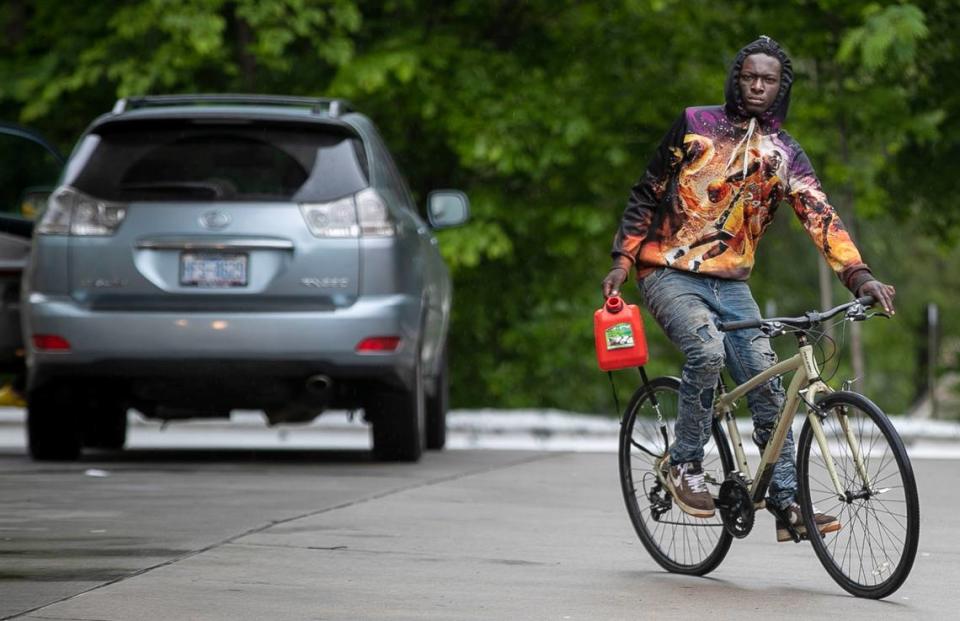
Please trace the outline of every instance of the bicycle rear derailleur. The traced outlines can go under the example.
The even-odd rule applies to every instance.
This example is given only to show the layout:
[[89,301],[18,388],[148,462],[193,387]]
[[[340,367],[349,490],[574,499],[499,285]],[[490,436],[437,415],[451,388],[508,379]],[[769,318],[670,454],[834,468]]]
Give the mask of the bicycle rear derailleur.
[[670,495],[663,487],[661,483],[657,480],[654,485],[647,493],[647,497],[650,503],[650,510],[652,519],[659,522],[662,516],[672,510],[672,500]]
[[732,473],[721,486],[715,504],[720,513],[723,524],[728,533],[737,538],[744,538],[750,533],[754,525],[755,513],[755,508],[745,481],[740,473]]

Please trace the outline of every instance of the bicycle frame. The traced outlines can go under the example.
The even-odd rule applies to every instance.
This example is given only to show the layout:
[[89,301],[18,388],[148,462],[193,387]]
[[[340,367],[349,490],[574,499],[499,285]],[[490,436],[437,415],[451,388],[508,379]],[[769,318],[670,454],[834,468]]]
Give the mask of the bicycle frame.
[[[738,469],[750,484],[750,494],[755,506],[762,506],[773,472],[774,467],[801,403],[808,405],[807,418],[825,461],[825,465],[839,498],[846,498],[846,492],[836,471],[815,403],[817,394],[833,392],[822,380],[812,347],[802,336],[798,353],[760,373],[733,389],[718,396],[715,406],[716,416],[726,423],[733,446]],[[762,453],[757,470],[758,476],[751,481],[750,472],[739,431],[736,424],[734,411],[737,401],[758,386],[777,377],[794,371],[794,375],[787,389],[784,404],[766,447]],[[858,443],[849,426],[845,416],[840,416],[840,425],[843,430],[864,486],[870,488]]]

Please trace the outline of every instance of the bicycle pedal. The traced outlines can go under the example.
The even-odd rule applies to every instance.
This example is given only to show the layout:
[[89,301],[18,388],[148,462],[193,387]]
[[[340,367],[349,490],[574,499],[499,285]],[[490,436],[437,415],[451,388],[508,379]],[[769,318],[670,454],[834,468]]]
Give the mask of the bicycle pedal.
[[793,542],[797,543],[806,539],[806,535],[799,532],[795,527],[791,525],[785,511],[778,509],[775,502],[766,502],[770,500],[770,497],[763,500],[766,510],[771,513],[776,519],[778,527],[782,524],[789,534]]

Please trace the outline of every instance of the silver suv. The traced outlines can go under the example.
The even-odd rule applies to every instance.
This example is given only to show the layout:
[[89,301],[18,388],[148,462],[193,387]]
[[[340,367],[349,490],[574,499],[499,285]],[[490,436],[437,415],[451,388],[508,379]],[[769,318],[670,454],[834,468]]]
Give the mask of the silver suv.
[[372,427],[373,454],[380,459],[414,461],[424,449],[444,447],[447,400],[446,346],[452,286],[432,231],[465,223],[470,205],[463,192],[444,190],[429,194],[424,222],[402,176],[372,122],[342,100],[244,95],[139,96],[118,101],[112,112],[97,118],[80,138],[36,227],[23,282],[21,318],[26,349],[29,449],[35,459],[76,459],[83,446],[119,450],[126,440],[126,411],[131,406],[147,417],[164,421],[204,417],[228,417],[233,409],[263,409],[270,424],[309,422],[326,408],[362,408]]

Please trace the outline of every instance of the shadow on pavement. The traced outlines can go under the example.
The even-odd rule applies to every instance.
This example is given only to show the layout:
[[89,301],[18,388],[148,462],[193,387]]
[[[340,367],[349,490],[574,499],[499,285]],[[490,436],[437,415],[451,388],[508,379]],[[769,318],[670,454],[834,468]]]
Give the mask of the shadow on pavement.
[[152,448],[148,449],[132,449],[114,452],[106,451],[86,451],[79,461],[53,462],[31,462],[29,456],[22,452],[15,453],[0,451],[0,458],[8,460],[22,459],[46,470],[60,466],[73,470],[77,466],[93,466],[99,464],[193,463],[287,463],[300,465],[322,463],[387,463],[375,461],[370,450],[318,449],[274,449],[266,448],[244,449],[232,448],[228,449],[214,448]]
[[172,448],[168,449],[132,449],[119,452],[89,452],[84,454],[81,463],[128,463],[151,462],[232,462],[242,463],[257,462],[282,463],[322,462],[351,463],[375,463],[370,450],[316,449],[221,449]]
[[[703,576],[676,574],[665,571],[636,570],[632,571],[625,570],[617,573],[623,578],[638,580],[647,584],[658,583],[671,590],[680,589],[681,594],[686,589],[694,589],[697,597],[708,601],[714,598],[725,598],[736,597],[738,593],[745,597],[749,594],[755,595],[762,592],[731,581],[711,575]],[[889,607],[908,608],[906,604],[888,599],[879,600],[859,599],[841,590],[825,572],[823,578],[823,589],[812,590],[788,586],[781,589],[782,592],[796,595],[801,598],[815,596],[861,602],[875,602]],[[793,601],[792,597],[784,598]]]

